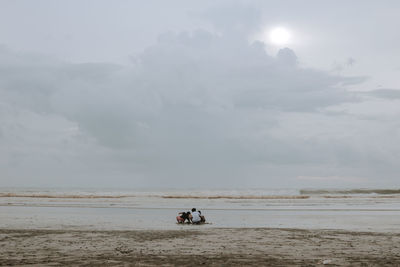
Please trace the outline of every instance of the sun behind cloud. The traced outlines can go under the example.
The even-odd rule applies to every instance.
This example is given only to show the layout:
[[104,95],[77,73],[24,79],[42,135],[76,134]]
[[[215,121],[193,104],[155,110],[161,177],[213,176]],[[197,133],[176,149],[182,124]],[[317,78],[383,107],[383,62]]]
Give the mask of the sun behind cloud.
[[275,28],[274,28],[268,32],[269,41],[274,44],[277,45],[284,45],[288,44],[291,38],[291,36],[290,31],[283,27],[277,27]]

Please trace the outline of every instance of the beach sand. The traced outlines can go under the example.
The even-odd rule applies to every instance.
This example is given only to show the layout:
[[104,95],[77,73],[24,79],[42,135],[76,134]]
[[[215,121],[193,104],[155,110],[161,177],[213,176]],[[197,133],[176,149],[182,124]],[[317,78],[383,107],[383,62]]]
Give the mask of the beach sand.
[[153,230],[119,231],[41,230],[20,230],[4,229],[0,230],[0,266],[25,265],[55,266],[76,265],[85,266],[94,265],[117,266],[176,266],[180,265],[231,266],[300,266],[333,265],[372,266],[400,266],[400,234],[327,230],[272,229],[262,228],[211,228],[203,228],[199,226],[188,226],[186,230]]

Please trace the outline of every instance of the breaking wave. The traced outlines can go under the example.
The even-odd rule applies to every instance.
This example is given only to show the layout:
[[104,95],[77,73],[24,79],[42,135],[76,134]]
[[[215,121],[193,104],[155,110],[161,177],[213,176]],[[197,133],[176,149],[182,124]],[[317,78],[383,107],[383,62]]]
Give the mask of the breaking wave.
[[244,195],[240,196],[236,195],[223,195],[205,196],[201,196],[181,195],[164,195],[166,196],[162,196],[162,198],[173,199],[306,199],[310,197],[305,195],[299,196],[288,196],[268,195],[257,196],[253,195]]
[[6,190],[0,191],[0,198],[28,198],[51,199],[113,199],[136,198],[151,198],[174,199],[216,199],[243,200],[247,199],[254,200],[292,199],[297,200],[313,198],[324,198],[328,199],[341,198],[362,198],[366,197],[371,198],[400,198],[400,189],[303,189],[299,190],[291,189],[275,189],[233,190],[178,190],[140,191],[128,190],[124,191],[92,190],[88,191],[74,190]]
[[80,195],[50,194],[32,194],[4,193],[0,193],[0,197],[4,197],[29,198],[60,198],[83,199],[87,199],[108,198],[121,198],[130,197],[126,195]]
[[326,189],[301,189],[300,192],[301,195],[351,195],[368,194],[387,195],[391,195],[400,194],[400,189],[352,189],[344,190],[334,189],[330,190]]
[[0,197],[9,198],[29,198],[66,199],[102,199],[100,198],[109,199],[118,199],[132,197],[155,197],[167,199],[306,199],[310,196],[302,195],[285,195],[287,196],[281,195],[218,195],[200,194],[188,195],[182,194],[168,195],[158,194],[136,195],[101,195],[73,194],[36,194],[0,193]]

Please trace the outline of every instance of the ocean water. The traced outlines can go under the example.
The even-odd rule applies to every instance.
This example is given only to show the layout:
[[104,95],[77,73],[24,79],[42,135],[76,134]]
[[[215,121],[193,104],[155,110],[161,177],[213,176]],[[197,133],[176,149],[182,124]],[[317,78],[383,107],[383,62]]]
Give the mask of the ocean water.
[[[400,190],[394,189],[242,189],[235,190],[221,189],[204,190],[182,189],[139,190],[127,189],[55,189],[33,188],[1,188],[0,193],[0,228],[27,229],[81,229],[124,230],[147,229],[185,229],[237,227],[248,228],[256,227],[316,229],[335,229],[361,231],[400,232]],[[194,206],[206,216],[207,225],[177,225],[175,218],[178,212],[191,210]]]

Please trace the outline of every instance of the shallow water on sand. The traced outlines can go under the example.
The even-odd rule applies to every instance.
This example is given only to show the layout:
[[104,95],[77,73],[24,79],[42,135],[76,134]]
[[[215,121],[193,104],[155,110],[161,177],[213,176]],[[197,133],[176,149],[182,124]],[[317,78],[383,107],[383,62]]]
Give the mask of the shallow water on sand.
[[[335,229],[369,231],[400,232],[400,197],[396,194],[381,195],[372,193],[366,194],[320,194],[300,195],[298,191],[283,190],[269,191],[265,190],[205,191],[194,191],[182,190],[150,192],[140,191],[94,191],[20,190],[14,189],[0,192],[0,228],[38,229],[101,229],[118,230],[141,229],[191,229],[215,227],[251,228],[257,227],[318,229]],[[178,212],[188,210],[194,207],[199,208],[206,217],[208,223],[200,226],[176,224],[175,219]]]

